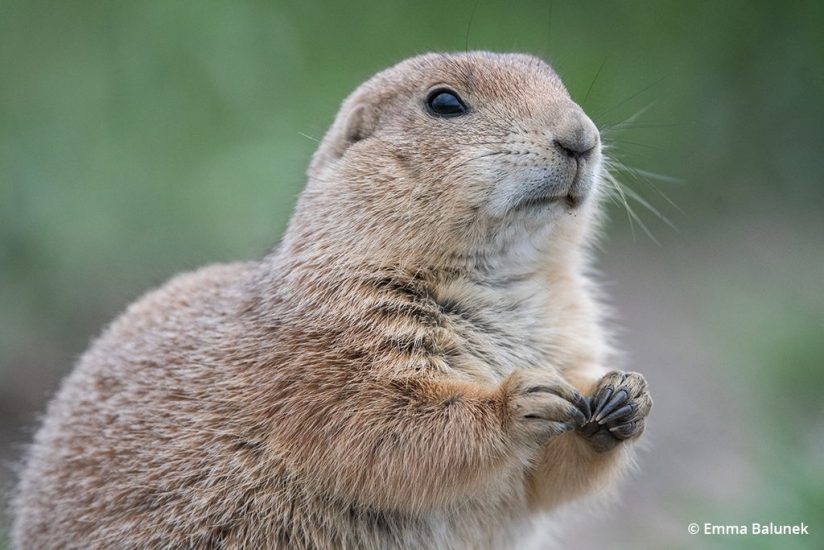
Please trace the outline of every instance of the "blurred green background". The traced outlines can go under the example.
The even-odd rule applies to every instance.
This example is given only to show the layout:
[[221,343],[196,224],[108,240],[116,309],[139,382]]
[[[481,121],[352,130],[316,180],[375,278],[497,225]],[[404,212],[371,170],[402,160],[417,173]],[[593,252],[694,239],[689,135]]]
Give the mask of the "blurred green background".
[[[277,241],[303,183],[308,158],[346,95],[374,72],[406,57],[431,50],[483,49],[532,52],[549,60],[603,131],[612,154],[631,167],[683,180],[655,179],[627,170],[620,179],[679,229],[675,232],[658,215],[636,202],[633,208],[660,245],[614,204],[599,265],[618,314],[617,324],[629,368],[646,373],[656,401],[638,471],[623,487],[620,501],[608,509],[569,518],[560,540],[574,548],[620,547],[824,547],[824,169],[824,2],[453,1],[50,2],[0,0],[0,462],[0,495],[8,495],[23,444],[31,437],[49,396],[93,336],[132,299],[176,273],[210,262],[258,257]],[[806,537],[689,536],[688,523],[747,524],[755,522],[808,523],[812,534]]]

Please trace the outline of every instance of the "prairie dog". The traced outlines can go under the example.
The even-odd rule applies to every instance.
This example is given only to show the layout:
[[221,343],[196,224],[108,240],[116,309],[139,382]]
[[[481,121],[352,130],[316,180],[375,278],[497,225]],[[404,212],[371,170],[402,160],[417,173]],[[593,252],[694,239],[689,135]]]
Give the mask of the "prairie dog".
[[642,375],[615,371],[592,280],[588,279],[588,246],[596,231],[604,188],[599,133],[549,66],[533,56],[476,53],[419,55],[375,75],[347,99],[311,161],[307,182],[281,244],[261,261],[211,266],[179,276],[133,303],[93,344],[61,386],[28,453],[14,507],[13,542],[19,548],[199,547],[292,548],[507,548],[542,540],[546,518],[560,505],[600,490],[623,470],[652,404]]

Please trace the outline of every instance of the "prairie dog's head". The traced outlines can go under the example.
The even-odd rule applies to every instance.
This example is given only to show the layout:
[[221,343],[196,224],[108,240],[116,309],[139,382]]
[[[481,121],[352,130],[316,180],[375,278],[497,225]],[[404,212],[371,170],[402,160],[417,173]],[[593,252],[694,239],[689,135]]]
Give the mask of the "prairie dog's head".
[[309,179],[286,239],[332,239],[350,254],[391,255],[412,261],[442,257],[488,257],[518,251],[521,256],[546,252],[552,239],[563,238],[572,246],[579,244],[591,220],[601,172],[601,144],[597,127],[572,100],[558,75],[544,61],[528,55],[479,53],[429,54],[409,59],[372,77],[348,98],[314,156],[309,171]]

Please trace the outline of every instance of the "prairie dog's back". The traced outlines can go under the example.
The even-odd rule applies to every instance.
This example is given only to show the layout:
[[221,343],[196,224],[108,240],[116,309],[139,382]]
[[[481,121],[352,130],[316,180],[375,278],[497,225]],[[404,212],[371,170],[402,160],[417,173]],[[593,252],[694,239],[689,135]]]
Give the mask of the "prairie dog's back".
[[[242,417],[244,395],[229,393],[243,383],[242,373],[226,355],[236,346],[241,349],[247,332],[243,312],[258,265],[247,263],[208,267],[176,278],[134,304],[106,330],[79,362],[50,405],[44,423],[31,448],[15,505],[17,520],[13,534],[19,547],[60,547],[68,541],[96,541],[103,545],[136,545],[167,544],[177,540],[171,535],[197,514],[196,507],[215,506],[210,515],[230,514],[232,498],[199,503],[193,494],[223,476],[245,477],[229,460],[242,460],[256,449],[240,443],[254,441],[255,426],[247,425]],[[171,510],[164,501],[180,500]],[[187,537],[198,534],[186,527]]]

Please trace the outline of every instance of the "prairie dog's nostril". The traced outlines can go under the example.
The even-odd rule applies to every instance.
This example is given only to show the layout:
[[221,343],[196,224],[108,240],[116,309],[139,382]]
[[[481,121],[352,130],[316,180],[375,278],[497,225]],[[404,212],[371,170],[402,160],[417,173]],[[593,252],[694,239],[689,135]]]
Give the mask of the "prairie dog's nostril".
[[598,141],[590,139],[582,139],[584,136],[576,136],[576,138],[570,139],[554,139],[554,144],[568,156],[577,159],[587,157],[592,150],[596,147]]

